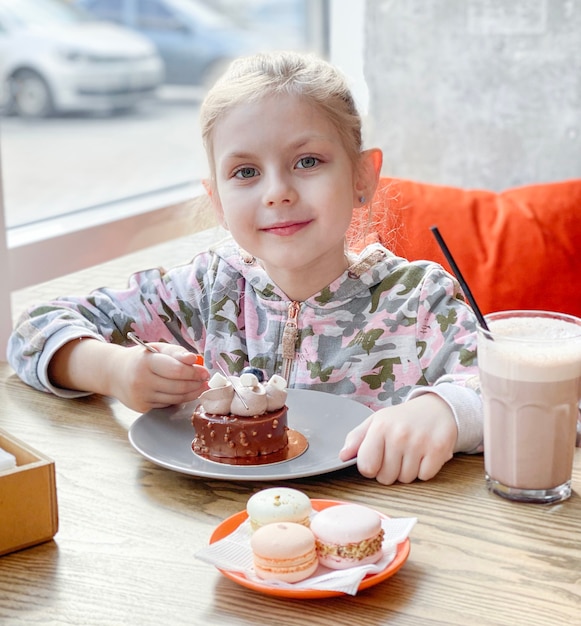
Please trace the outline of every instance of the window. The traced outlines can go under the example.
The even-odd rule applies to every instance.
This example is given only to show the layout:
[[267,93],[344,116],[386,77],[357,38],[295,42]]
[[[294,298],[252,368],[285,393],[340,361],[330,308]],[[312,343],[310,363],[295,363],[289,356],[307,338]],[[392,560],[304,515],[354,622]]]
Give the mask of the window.
[[[239,47],[213,56],[208,52],[194,74],[184,75],[175,44],[163,47],[127,23],[124,34],[138,47],[133,49],[92,46],[91,51],[84,50],[81,39],[73,46],[63,46],[62,37],[57,38],[55,53],[64,61],[69,76],[80,75],[76,90],[92,95],[81,102],[49,91],[47,116],[37,100],[42,99],[42,83],[29,77],[16,85],[23,100],[21,112],[0,117],[1,178],[4,207],[0,204],[0,230],[8,233],[6,242],[0,240],[0,262],[11,271],[2,273],[0,300],[0,346],[2,350],[12,324],[9,303],[9,292],[100,262],[168,238],[180,236],[191,227],[187,201],[202,192],[201,181],[206,172],[205,158],[199,139],[197,112],[204,90],[229,58],[268,47],[309,49],[326,55],[330,14],[345,13],[346,4],[336,0],[212,0],[164,0],[173,7],[197,6],[240,34]],[[74,18],[67,12],[69,22],[95,20],[87,10],[100,3],[102,14],[126,20],[139,5],[136,0],[19,0],[19,6],[32,1],[36,13],[39,3],[58,6],[57,14],[73,7]],[[8,49],[13,43],[11,33],[3,33],[2,7],[12,5],[11,0],[0,0],[0,85],[11,78]],[[150,94],[147,81],[154,73],[155,59],[162,58],[166,79]],[[349,37],[332,35],[340,44],[343,59],[353,63],[348,51],[353,39],[351,31]],[[119,78],[128,56],[135,60],[136,74],[125,73],[125,82]],[[349,3],[349,16],[362,12],[363,3]],[[151,233],[132,240],[131,233]],[[148,0],[150,5],[163,0]],[[95,247],[94,241],[106,242]]]

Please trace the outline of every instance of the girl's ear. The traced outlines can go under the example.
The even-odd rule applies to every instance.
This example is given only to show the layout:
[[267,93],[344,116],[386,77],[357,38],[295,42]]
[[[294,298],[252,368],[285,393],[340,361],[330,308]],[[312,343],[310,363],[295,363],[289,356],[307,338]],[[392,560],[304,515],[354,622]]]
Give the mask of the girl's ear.
[[219,222],[224,228],[229,229],[225,219],[223,209],[220,200],[219,196],[213,185],[211,180],[207,179],[203,179],[202,183],[210,199],[213,208],[216,214],[217,218]]
[[360,156],[359,166],[356,175],[354,187],[354,198],[353,196],[354,207],[359,207],[364,205],[371,201],[375,193],[380,178],[383,158],[382,151],[376,147],[362,152]]
[[213,191],[212,188],[212,183],[210,179],[206,178],[202,179],[202,184],[206,192],[211,199]]

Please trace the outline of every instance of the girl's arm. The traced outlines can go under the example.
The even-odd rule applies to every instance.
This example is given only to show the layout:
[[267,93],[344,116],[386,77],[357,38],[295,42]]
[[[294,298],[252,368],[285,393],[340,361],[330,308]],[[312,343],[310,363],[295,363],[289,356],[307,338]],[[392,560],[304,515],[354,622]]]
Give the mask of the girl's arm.
[[477,451],[481,449],[482,437],[482,411],[478,388],[478,372],[476,360],[476,321],[473,312],[459,297],[459,290],[456,281],[441,269],[435,267],[424,276],[416,317],[416,342],[424,383],[413,387],[405,402],[381,409],[348,434],[339,458],[346,460],[357,456],[357,465],[363,475],[376,478],[380,483],[410,482],[416,479],[426,480],[433,477],[456,451]]
[[53,387],[97,393],[117,398],[128,407],[140,412],[194,400],[207,388],[209,373],[204,367],[195,365],[197,355],[178,346],[164,343],[153,344],[160,352],[154,354],[141,347],[124,347],[89,338],[82,338],[67,343],[54,354],[48,366],[48,377]]
[[[205,336],[204,321],[199,312],[204,306],[205,285],[202,280],[209,275],[207,260],[203,258],[191,265],[178,268],[167,274],[160,270],[150,270],[133,275],[126,290],[99,289],[89,296],[63,298],[31,309],[22,316],[10,339],[8,353],[9,362],[23,380],[36,388],[63,396],[74,397],[90,391],[114,396],[139,411],[156,406],[166,405],[199,394],[208,375],[203,368],[191,366],[193,357],[189,350],[203,351]],[[162,354],[153,354],[127,340],[128,331],[134,331],[147,342],[154,342]]]

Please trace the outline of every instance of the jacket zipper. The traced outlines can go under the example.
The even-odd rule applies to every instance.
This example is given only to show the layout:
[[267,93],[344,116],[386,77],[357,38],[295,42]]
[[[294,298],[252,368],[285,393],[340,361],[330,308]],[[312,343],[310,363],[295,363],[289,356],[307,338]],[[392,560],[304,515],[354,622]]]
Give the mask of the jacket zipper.
[[286,381],[288,385],[296,351],[296,344],[298,336],[298,326],[297,322],[300,309],[300,302],[293,301],[288,304],[288,316],[284,327],[282,341],[282,355],[283,359],[282,370],[282,376]]

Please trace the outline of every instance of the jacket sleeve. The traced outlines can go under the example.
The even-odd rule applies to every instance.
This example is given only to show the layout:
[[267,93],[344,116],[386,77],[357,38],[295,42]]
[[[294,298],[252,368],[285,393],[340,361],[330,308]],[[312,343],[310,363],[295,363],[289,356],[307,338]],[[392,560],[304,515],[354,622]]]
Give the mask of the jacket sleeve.
[[435,393],[447,402],[453,412],[458,428],[458,436],[455,452],[480,452],[483,448],[483,420],[477,363],[477,343],[476,316],[464,300],[457,281],[440,267],[434,266],[428,271],[422,285],[419,301],[417,324],[417,341],[421,365],[427,385],[414,388],[408,396],[408,400],[426,393]]
[[201,313],[205,308],[205,296],[210,273],[211,255],[204,253],[196,257],[191,264],[178,267],[166,273],[163,269],[152,269],[133,274],[126,289],[116,290],[105,288],[97,289],[86,296],[64,297],[30,308],[21,315],[9,340],[7,352],[8,361],[22,380],[37,389],[66,397],[85,395],[76,391],[60,389],[51,385],[47,374],[49,362],[58,349],[68,342],[85,337],[122,345],[129,345],[126,332],[133,331],[145,341],[176,343],[202,352],[205,339],[205,328]]

